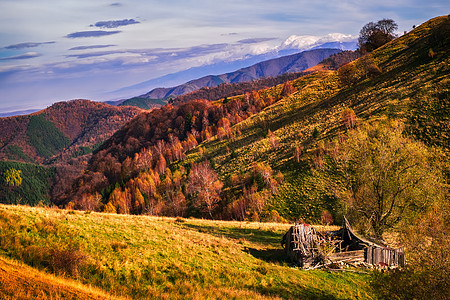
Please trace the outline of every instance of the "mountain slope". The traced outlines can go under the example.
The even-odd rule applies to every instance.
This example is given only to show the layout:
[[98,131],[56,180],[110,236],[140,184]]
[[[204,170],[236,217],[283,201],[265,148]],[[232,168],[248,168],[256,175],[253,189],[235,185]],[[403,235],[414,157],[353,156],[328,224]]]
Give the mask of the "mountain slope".
[[126,122],[138,114],[140,110],[134,107],[116,107],[101,103],[84,100],[75,100],[56,103],[45,109],[30,115],[0,118],[0,158],[13,160],[43,162],[56,155],[63,155],[69,157],[78,152],[82,154],[108,138]]
[[343,51],[332,55],[314,66],[301,72],[287,73],[273,77],[266,77],[246,82],[221,84],[216,87],[205,87],[190,93],[178,96],[171,101],[171,103],[185,102],[196,99],[217,100],[222,98],[245,94],[257,90],[261,90],[281,84],[285,82],[290,81],[317,71],[332,70],[336,70],[341,66],[354,60],[360,57],[359,53],[355,51]]
[[289,72],[300,72],[313,66],[331,55],[343,51],[338,49],[316,49],[274,59],[255,64],[249,67],[240,69],[234,72],[218,75],[211,75],[190,81],[184,84],[169,88],[157,88],[139,97],[145,98],[160,99],[170,96],[176,96],[185,94],[199,89],[203,87],[214,87],[222,83],[236,83],[253,80],[262,77],[277,76]]

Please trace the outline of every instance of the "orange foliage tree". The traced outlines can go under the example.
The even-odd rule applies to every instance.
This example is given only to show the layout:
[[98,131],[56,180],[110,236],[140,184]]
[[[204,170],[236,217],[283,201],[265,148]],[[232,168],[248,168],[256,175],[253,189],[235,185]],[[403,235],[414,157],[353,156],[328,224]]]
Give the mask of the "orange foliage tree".
[[283,87],[280,94],[280,98],[286,97],[294,93],[295,89],[292,84],[291,82],[287,81],[283,86]]
[[344,109],[341,115],[342,120],[346,128],[349,129],[353,128],[356,124],[356,115],[352,108],[347,108],[345,109]]

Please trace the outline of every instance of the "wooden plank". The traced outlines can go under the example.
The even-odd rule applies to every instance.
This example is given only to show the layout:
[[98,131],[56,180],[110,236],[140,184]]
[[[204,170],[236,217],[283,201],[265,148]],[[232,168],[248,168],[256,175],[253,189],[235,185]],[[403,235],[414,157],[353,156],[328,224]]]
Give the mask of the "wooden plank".
[[373,248],[374,247],[370,246],[366,249],[365,257],[366,256],[365,262],[371,264],[372,264],[373,260]]
[[393,249],[370,246],[366,249],[365,262],[369,264],[383,264],[389,266],[399,265],[400,266],[404,266],[404,254],[402,248],[398,249]]
[[331,258],[337,258],[335,259],[343,258],[354,257],[352,256],[359,257],[364,257],[364,250],[357,250],[355,251],[351,251],[334,253],[329,256]]

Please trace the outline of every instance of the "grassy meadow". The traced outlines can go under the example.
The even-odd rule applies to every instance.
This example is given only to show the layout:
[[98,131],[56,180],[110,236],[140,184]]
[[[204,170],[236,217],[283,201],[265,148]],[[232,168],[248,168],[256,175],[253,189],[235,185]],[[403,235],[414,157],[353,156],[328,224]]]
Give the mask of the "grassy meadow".
[[119,297],[114,297],[109,294],[91,286],[87,286],[73,280],[54,276],[45,272],[34,269],[19,262],[0,256],[0,297],[5,300],[10,299],[103,299],[107,298],[112,299],[123,299]]
[[[279,241],[290,224],[217,221],[160,217],[122,215],[19,206],[0,205],[0,269],[1,275],[0,298],[23,298],[47,296],[55,299],[68,297],[86,299],[121,297],[132,298],[172,298],[263,299],[269,298],[296,299],[347,299],[351,298],[370,299],[369,275],[350,273],[333,273],[319,270],[303,271],[292,266],[284,257]],[[325,230],[334,228],[320,227]]]

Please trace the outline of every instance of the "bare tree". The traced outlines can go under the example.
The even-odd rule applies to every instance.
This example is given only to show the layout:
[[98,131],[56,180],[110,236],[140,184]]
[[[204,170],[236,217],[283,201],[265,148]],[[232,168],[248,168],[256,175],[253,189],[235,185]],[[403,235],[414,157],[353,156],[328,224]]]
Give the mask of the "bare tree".
[[345,108],[341,114],[341,118],[346,128],[349,129],[353,128],[356,124],[356,115],[353,110],[354,109],[349,108]]
[[204,161],[198,164],[193,164],[189,176],[189,181],[188,190],[189,194],[193,195],[194,199],[194,205],[198,207],[204,206],[210,217],[213,218],[212,212],[220,199],[220,192],[224,184],[219,180],[215,171],[211,167],[208,161]]

